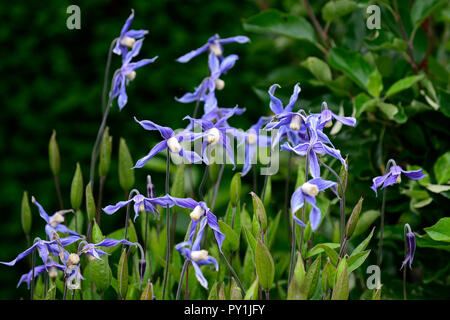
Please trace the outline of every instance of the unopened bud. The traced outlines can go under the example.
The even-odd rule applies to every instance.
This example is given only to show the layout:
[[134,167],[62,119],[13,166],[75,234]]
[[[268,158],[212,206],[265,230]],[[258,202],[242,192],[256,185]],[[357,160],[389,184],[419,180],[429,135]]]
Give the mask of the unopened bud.
[[143,280],[146,269],[146,261],[144,259],[140,259],[142,260],[139,260],[139,267],[138,265],[139,273],[141,281],[142,283],[142,279]]
[[315,197],[318,195],[319,191],[317,185],[309,183],[310,182],[306,182],[301,186],[303,193],[304,193],[310,196]]
[[197,251],[192,251],[191,254],[191,259],[195,262],[197,262],[205,260],[208,258],[208,251],[206,250],[201,250]]
[[357,204],[356,204],[348,221],[346,227],[345,234],[347,239],[348,239],[352,236],[355,229],[359,220],[359,218],[362,206],[363,198],[361,197]]
[[190,214],[190,216],[192,220],[197,221],[202,217],[205,212],[205,210],[199,205],[198,204]]

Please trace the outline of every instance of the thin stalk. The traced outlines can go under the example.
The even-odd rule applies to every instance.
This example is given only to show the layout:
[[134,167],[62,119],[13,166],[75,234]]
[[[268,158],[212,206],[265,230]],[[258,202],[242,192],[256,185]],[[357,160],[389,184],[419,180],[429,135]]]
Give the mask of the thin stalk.
[[181,273],[179,282],[176,296],[176,300],[178,300],[180,299],[181,291],[182,286],[185,273],[189,265],[189,260],[186,259],[183,265],[183,267]]
[[189,298],[189,267],[188,265],[186,272],[185,288],[184,299],[184,300],[188,300]]
[[253,166],[252,170],[253,174],[253,189],[256,193],[257,189],[257,171],[256,166]]
[[288,208],[289,196],[288,198],[289,190],[290,174],[291,164],[292,152],[289,152],[288,164],[287,173],[285,184],[285,200],[284,211],[286,222],[287,231],[288,235],[288,239],[291,239],[292,234],[290,227],[290,221],[289,217]]
[[35,261],[36,259],[35,255],[35,250],[33,250],[32,255],[32,274],[31,283],[30,296],[30,300],[34,300],[34,295],[35,277]]
[[269,293],[269,289],[266,289],[265,292],[266,300],[270,300]]
[[192,172],[192,165],[190,164],[189,163],[187,167],[188,171],[188,176],[190,185],[191,197],[194,198],[195,198],[194,183]]
[[54,179],[55,185],[57,193],[58,201],[59,201],[60,209],[63,210],[64,208],[64,206],[61,193],[59,181],[59,177],[56,175],[55,174]]
[[66,300],[67,296],[67,285],[66,280],[68,279],[65,279],[67,277],[64,277],[64,286],[63,300]]
[[103,194],[104,185],[105,185],[106,176],[102,176],[100,179],[99,192],[98,199],[96,217],[97,223],[100,227],[101,214],[101,210]]
[[[126,215],[124,231],[124,239],[127,239],[128,224],[130,217],[130,212],[129,214],[131,201],[127,205],[126,211]],[[132,189],[129,194],[127,200],[129,200],[132,198],[133,194],[139,194],[138,190],[134,189]],[[125,244],[123,244],[122,249],[124,248]]]
[[225,166],[225,164],[224,162],[221,166],[219,173],[218,178],[215,185],[214,190],[213,197],[211,203],[211,211],[213,211],[215,206],[215,202],[217,197],[218,191],[223,174]]
[[404,300],[407,300],[406,284],[406,265],[403,269],[403,294]]
[[107,89],[108,85],[109,69],[110,71],[111,60],[113,49],[114,45],[115,46],[118,39],[118,37],[111,42],[110,47],[108,53],[107,61],[105,71],[104,82],[102,96],[102,112],[105,112],[106,104],[105,106],[106,101]]
[[246,293],[238,276],[233,268],[226,258],[224,254],[221,251],[220,253],[221,255],[228,267],[236,281],[242,292],[245,297],[245,295]]
[[210,166],[206,165],[203,176],[202,180],[199,187],[199,194],[201,199],[204,200],[205,198],[204,193],[203,195],[203,190],[204,184],[205,184],[209,174],[209,167]]
[[[169,266],[170,244],[170,208],[168,203],[166,206],[166,253],[165,260],[166,262],[164,276],[164,282],[163,287],[162,300],[166,299],[165,298],[165,295],[168,277]],[[165,190],[166,194],[169,194],[169,187],[170,165],[170,156],[169,149],[167,149],[167,164],[166,169]]]

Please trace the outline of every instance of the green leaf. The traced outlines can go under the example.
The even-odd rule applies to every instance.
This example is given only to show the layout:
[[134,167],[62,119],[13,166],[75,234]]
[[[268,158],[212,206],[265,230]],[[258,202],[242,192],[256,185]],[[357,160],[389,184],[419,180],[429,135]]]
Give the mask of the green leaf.
[[304,40],[314,42],[315,40],[315,35],[314,30],[310,23],[305,19],[301,17],[284,13],[274,9],[270,9],[248,18],[243,24],[244,30],[257,33],[272,33],[300,40]]
[[300,288],[303,283],[305,279],[306,274],[303,261],[300,252],[298,252],[297,257],[297,262],[294,271],[294,275],[289,286],[287,295],[287,299],[290,300],[304,300],[306,299],[302,292]]
[[368,245],[373,235],[375,228],[376,227],[373,227],[371,232],[367,238],[366,238],[352,251],[352,255],[355,255],[363,251]]
[[329,67],[325,62],[318,58],[311,56],[313,57],[308,57],[305,61],[301,63],[301,65],[310,71],[316,78],[318,80],[325,83],[331,81],[332,79],[331,71]]
[[347,259],[343,258],[340,263],[337,269],[336,274],[337,279],[334,288],[331,299],[334,300],[348,300],[349,290],[348,269],[346,260]]
[[242,230],[243,230],[244,235],[251,251],[253,259],[255,257],[256,245],[256,241],[252,233],[248,230],[246,226],[244,225]]
[[91,184],[90,181],[86,187],[85,193],[86,201],[86,208],[88,219],[89,221],[93,221],[95,219],[96,213],[96,207],[91,188]]
[[236,173],[233,177],[230,183],[230,201],[232,206],[237,206],[240,200],[241,188],[241,175],[240,173]]
[[423,22],[431,13],[438,8],[440,4],[444,3],[447,1],[433,0],[421,0],[419,1],[415,1],[411,10],[411,21],[414,26],[415,26]]
[[349,77],[353,81],[359,86],[364,89],[367,89],[368,81],[373,69],[370,65],[362,56],[359,52],[355,52],[340,48],[333,48],[330,52],[328,59],[330,66],[336,69],[341,71]]
[[382,112],[386,115],[388,119],[393,120],[394,120],[395,115],[398,113],[398,109],[397,106],[393,105],[394,104],[382,103],[381,102],[378,104]]
[[254,192],[250,192],[252,199],[254,214],[258,219],[260,223],[261,227],[264,233],[267,229],[267,217],[266,213],[265,208],[261,200]]
[[184,183],[185,183],[184,174],[184,163],[181,163],[181,164],[177,166],[177,171],[176,169],[175,177],[172,184],[170,195],[174,197],[183,198],[185,194],[184,192],[185,188]]
[[276,238],[276,234],[278,229],[280,219],[282,211],[280,210],[273,221],[270,224],[268,230],[268,247],[270,250]]
[[118,266],[117,275],[118,289],[119,297],[124,300],[127,295],[128,287],[128,279],[129,275],[128,270],[128,263],[126,250],[124,249],[122,252],[119,262]]
[[383,88],[382,77],[380,73],[375,69],[370,75],[368,81],[368,91],[374,98],[378,98],[380,93],[381,92]]
[[112,144],[112,138],[109,134],[109,127],[106,127],[106,128],[103,135],[100,147],[99,162],[99,176],[102,177],[106,176],[108,174],[110,167],[111,160]]
[[416,241],[417,247],[422,248],[431,248],[443,250],[450,251],[450,245],[448,242],[440,241],[436,241],[431,238],[428,234],[423,235],[423,236],[416,234]]
[[442,184],[447,183],[450,181],[450,150],[439,157],[435,163],[433,168],[438,184]]
[[416,83],[423,79],[425,77],[422,75],[414,75],[402,79],[395,82],[388,90],[386,94],[386,98],[393,95],[399,92],[407,89],[411,87]]
[[232,284],[230,291],[230,300],[242,300],[242,294],[241,290],[237,285],[237,284],[233,277]]
[[370,254],[370,250],[366,250],[355,254],[353,252],[352,255],[347,259],[348,267],[348,272],[349,274],[353,271],[357,269],[358,267],[362,265],[369,255]]
[[265,207],[269,205],[272,197],[272,179],[270,175],[267,180],[267,184],[265,194],[263,203]]
[[379,101],[378,99],[370,99],[370,97],[364,93],[360,93],[355,97],[353,101],[356,112],[355,115],[358,119],[362,113],[366,111],[373,111],[376,107],[376,106]]
[[439,241],[450,242],[450,217],[444,217],[446,218],[441,218],[436,224],[430,227],[424,228],[425,232],[429,235],[432,240]]
[[150,278],[147,282],[146,286],[142,292],[140,299],[141,300],[152,300],[153,298],[152,284],[150,280]]
[[320,245],[323,245],[330,248],[331,249],[336,249],[340,247],[340,243],[323,243],[315,246],[310,250],[308,252],[306,256],[306,258],[309,258],[316,255],[321,253],[325,251],[325,249]]
[[445,91],[439,88],[438,91],[439,102],[439,106],[440,110],[445,116],[450,117],[450,93],[449,91]]
[[356,236],[361,234],[365,232],[380,215],[380,211],[376,210],[369,210],[364,212],[363,212],[360,217],[357,225],[353,235]]
[[21,218],[22,228],[25,234],[29,236],[31,228],[32,220],[31,211],[28,198],[28,192],[24,191],[21,204]]
[[259,238],[256,245],[255,256],[255,262],[257,275],[262,288],[266,290],[269,290],[273,282],[275,273],[275,269],[273,260],[271,255],[269,251],[265,246]]
[[348,220],[345,231],[346,236],[349,240],[351,238],[356,227],[358,222],[362,206],[363,198],[361,197],[357,204],[355,206],[349,219]]
[[134,165],[129,150],[125,141],[123,138],[120,138],[119,151],[119,182],[122,189],[127,193],[132,188],[135,182],[134,170],[132,169]]
[[88,263],[92,264],[91,265],[91,276],[94,283],[96,287],[99,291],[106,291],[109,287],[111,283],[111,272],[108,261],[108,255],[103,255],[102,260],[94,259]]
[[302,291],[302,296],[308,299],[313,295],[315,291],[318,284],[319,277],[321,266],[321,256],[319,255],[316,259],[311,265],[300,288],[301,293]]
[[325,21],[330,22],[348,14],[355,10],[358,6],[356,2],[348,0],[338,0],[336,1],[330,1],[325,4],[322,9],[322,17]]
[[60,171],[60,154],[58,144],[56,140],[56,132],[57,131],[53,130],[52,135],[49,142],[49,160],[50,168],[54,176],[58,176]]
[[246,292],[246,294],[244,298],[244,300],[258,300],[258,279],[255,279],[251,286],[250,287]]
[[83,192],[83,179],[80,166],[77,162],[76,169],[72,182],[71,187],[71,203],[72,207],[74,210],[78,210],[80,208],[82,200]]
[[330,259],[331,263],[334,265],[336,265],[339,259],[338,253],[332,248],[325,243],[315,246],[318,248],[322,248],[325,252],[326,254]]
[[224,250],[236,251],[239,247],[239,237],[233,229],[223,221],[218,222],[220,230],[225,234],[225,238],[223,242],[223,246]]
[[441,193],[450,190],[450,185],[443,185],[427,184],[425,187],[429,190],[434,193]]

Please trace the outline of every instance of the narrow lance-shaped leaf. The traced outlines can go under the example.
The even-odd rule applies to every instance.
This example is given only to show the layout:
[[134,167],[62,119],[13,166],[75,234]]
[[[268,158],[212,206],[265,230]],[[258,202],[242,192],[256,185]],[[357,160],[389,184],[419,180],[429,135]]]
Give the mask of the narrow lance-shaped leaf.
[[80,207],[82,202],[83,190],[83,179],[81,169],[79,163],[77,163],[76,168],[76,170],[72,181],[71,190],[71,204],[73,209],[78,210]]
[[356,227],[359,220],[359,216],[361,211],[362,206],[363,198],[361,197],[357,204],[356,204],[348,221],[346,226],[345,233],[347,239],[350,239]]
[[21,217],[22,227],[25,234],[28,235],[30,234],[32,219],[30,205],[29,207],[28,192],[24,191],[21,204]]
[[149,279],[146,286],[142,292],[140,299],[141,300],[152,300],[153,298],[153,286],[150,280],[151,279]]
[[132,188],[135,182],[134,170],[133,169],[133,162],[128,148],[124,139],[122,138],[120,139],[119,150],[119,182],[122,189],[127,193]]
[[119,296],[121,299],[125,299],[128,289],[128,278],[129,276],[128,271],[128,267],[127,254],[125,248],[122,252],[121,256],[119,261],[117,274],[118,290]]
[[[111,283],[111,272],[108,261],[109,260],[107,255],[101,256],[101,260],[90,258],[91,270],[91,276],[94,283],[96,287],[99,291],[106,291],[109,287]],[[94,243],[100,242],[105,239],[99,227],[95,221],[94,221],[92,233],[92,238]]]
[[340,263],[337,269],[336,274],[336,280],[333,292],[331,299],[334,300],[347,300],[348,298],[349,292],[349,288],[348,271],[347,262],[345,258],[343,258]]
[[304,298],[305,299],[309,299],[314,293],[318,284],[319,277],[321,265],[321,256],[319,255],[316,259],[311,265],[300,288],[301,293]]
[[233,177],[230,184],[230,201],[232,205],[234,207],[238,205],[240,200],[241,186],[241,177],[240,173],[236,173]]
[[54,129],[53,132],[49,142],[49,160],[50,168],[54,176],[58,176],[60,171],[60,154],[58,144],[56,140],[56,132]]
[[267,231],[267,217],[266,213],[265,208],[260,198],[253,192],[251,192],[254,213],[257,217],[260,223],[263,232]]
[[184,172],[184,165],[182,162],[181,164],[177,166],[177,169],[175,173],[175,177],[172,184],[171,189],[171,196],[181,198],[183,198],[185,194],[184,189],[185,185]]
[[269,290],[273,282],[275,273],[275,268],[273,260],[271,255],[269,251],[266,246],[262,242],[259,238],[256,245],[255,260],[256,270],[261,287],[266,290]]

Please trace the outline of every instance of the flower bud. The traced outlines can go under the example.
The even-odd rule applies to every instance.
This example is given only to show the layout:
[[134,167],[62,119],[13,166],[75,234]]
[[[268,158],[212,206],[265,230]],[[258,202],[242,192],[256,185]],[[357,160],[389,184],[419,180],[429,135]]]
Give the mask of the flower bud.
[[110,128],[106,127],[103,136],[100,148],[99,163],[99,173],[100,177],[103,177],[107,175],[109,171],[110,167],[111,160],[112,142],[112,138],[109,134],[109,129]]
[[348,221],[346,227],[345,234],[347,239],[350,239],[358,223],[361,210],[362,206],[363,198],[361,197],[357,204],[356,204]]
[[195,262],[197,262],[205,260],[208,258],[208,251],[206,250],[201,250],[197,251],[192,251],[191,254],[191,259]]
[[134,45],[136,41],[134,38],[126,36],[125,36],[120,40],[120,44],[124,46],[126,46],[132,48],[133,48]]
[[83,194],[83,179],[81,169],[79,163],[77,163],[76,168],[76,170],[72,181],[71,188],[70,196],[72,208],[76,210],[80,208],[82,200]]
[[217,56],[221,56],[223,53],[222,49],[220,44],[216,43],[211,43],[213,44],[210,44],[209,48],[211,52],[212,52]]
[[214,127],[214,128],[209,129],[207,132],[208,136],[207,137],[207,142],[210,144],[214,144],[218,142],[220,138],[220,133],[218,129]]
[[49,161],[51,170],[54,176],[58,176],[60,171],[60,156],[58,144],[56,140],[56,132],[54,129],[53,132],[49,142]]
[[21,217],[22,227],[25,234],[28,235],[30,234],[32,217],[31,214],[31,210],[29,205],[28,196],[26,190],[23,194],[21,206]]
[[241,175],[240,173],[236,173],[233,177],[230,184],[230,202],[232,206],[236,207],[238,204],[240,200],[241,188]]
[[49,279],[50,278],[52,279],[57,277],[57,269],[55,267],[51,267],[48,272]]
[[225,82],[221,79],[216,79],[215,81],[216,89],[218,90],[222,90],[224,88],[225,84]]
[[141,281],[142,283],[146,269],[146,261],[144,259],[140,259],[138,265],[139,273]]
[[136,73],[134,70],[125,75],[125,77],[131,81],[135,79],[136,75]]
[[290,124],[290,128],[293,130],[299,130],[302,120],[300,116],[298,115],[294,115],[291,120]]
[[251,145],[255,144],[257,141],[257,135],[253,133],[249,133],[247,137],[247,142]]
[[175,153],[179,153],[181,149],[181,146],[176,137],[172,137],[167,140],[168,149],[169,148],[171,152]]
[[309,183],[310,182],[306,182],[301,186],[303,193],[304,193],[310,196],[315,197],[318,195],[319,191],[317,185]]
[[71,254],[70,254],[66,262],[66,264],[68,267],[73,265],[77,265],[80,261],[80,256],[79,258],[78,254],[73,253]]
[[151,177],[149,174],[147,177],[147,197],[152,199],[153,198],[155,197],[154,185],[152,184]]
[[205,212],[205,210],[199,205],[198,204],[190,214],[191,219],[195,221],[199,220],[204,214]]

